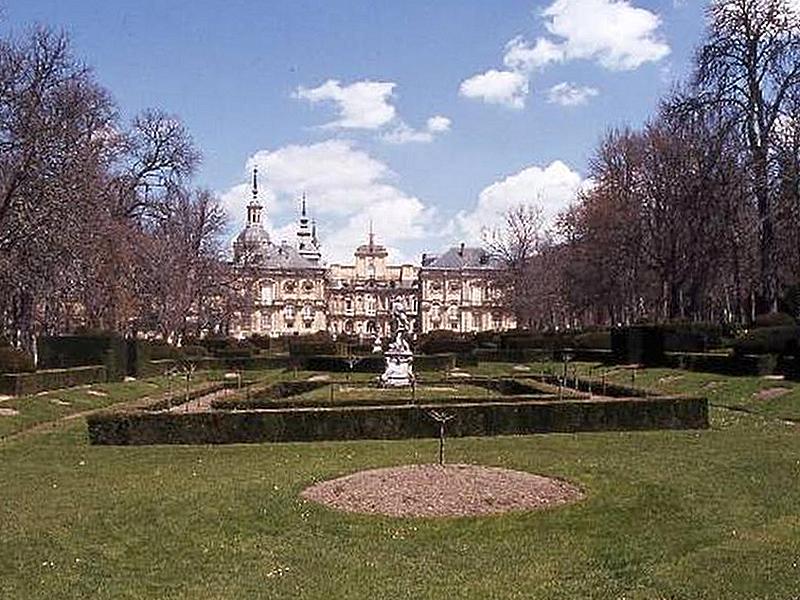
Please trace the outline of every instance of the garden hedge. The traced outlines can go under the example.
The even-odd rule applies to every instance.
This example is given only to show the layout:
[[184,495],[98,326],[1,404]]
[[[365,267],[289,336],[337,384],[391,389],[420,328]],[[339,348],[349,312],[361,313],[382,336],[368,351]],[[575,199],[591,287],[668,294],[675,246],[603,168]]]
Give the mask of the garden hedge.
[[5,374],[0,375],[0,393],[17,396],[33,394],[43,391],[96,383],[102,383],[108,380],[106,366],[85,366],[62,369],[41,370],[29,373]]
[[[209,444],[380,439],[432,438],[438,436],[438,425],[426,412],[441,405],[417,406],[311,408],[234,412],[172,413],[117,412],[95,414],[87,418],[89,438],[92,444],[132,445],[155,444]],[[455,416],[447,425],[447,437],[513,435],[541,433],[666,429],[702,429],[708,427],[708,405],[704,398],[660,398],[588,402],[584,401],[511,403],[493,403],[447,406],[445,411]]]
[[0,346],[0,374],[5,373],[18,373],[31,372],[35,371],[35,367],[32,356],[25,351],[8,346]]
[[665,334],[662,328],[652,325],[639,325],[614,329],[611,333],[611,344],[615,362],[626,364],[641,364],[651,366],[658,366],[664,363],[665,339]]
[[750,354],[763,354],[794,355],[800,351],[800,327],[792,325],[790,326],[780,326],[766,327],[752,330],[737,339],[734,344],[734,352],[741,355]]
[[670,367],[692,371],[739,376],[762,376],[775,373],[778,367],[779,354],[764,354],[756,355],[700,353],[666,353],[666,365]]

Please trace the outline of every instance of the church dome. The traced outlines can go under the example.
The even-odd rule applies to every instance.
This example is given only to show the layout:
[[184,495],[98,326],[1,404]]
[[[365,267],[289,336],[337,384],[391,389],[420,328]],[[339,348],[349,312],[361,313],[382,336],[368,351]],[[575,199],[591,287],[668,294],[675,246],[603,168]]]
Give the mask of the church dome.
[[259,224],[248,224],[239,234],[236,239],[236,242],[240,245],[254,246],[261,245],[265,245],[269,243],[269,236],[265,229]]

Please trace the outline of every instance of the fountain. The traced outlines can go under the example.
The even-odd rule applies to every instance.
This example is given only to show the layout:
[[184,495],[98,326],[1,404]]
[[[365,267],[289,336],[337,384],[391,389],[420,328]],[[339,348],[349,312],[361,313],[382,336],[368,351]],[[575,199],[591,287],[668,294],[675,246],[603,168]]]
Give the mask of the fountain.
[[381,377],[382,385],[389,387],[407,387],[413,385],[414,380],[413,367],[413,354],[410,347],[409,340],[411,333],[411,325],[402,302],[396,298],[391,304],[392,326],[392,333],[393,337],[384,353],[386,364],[385,370]]

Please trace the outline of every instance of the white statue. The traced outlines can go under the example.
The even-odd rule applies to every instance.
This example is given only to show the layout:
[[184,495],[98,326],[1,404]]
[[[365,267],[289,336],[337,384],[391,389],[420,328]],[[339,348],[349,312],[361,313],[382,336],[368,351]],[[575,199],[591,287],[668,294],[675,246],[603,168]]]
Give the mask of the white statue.
[[406,314],[403,304],[398,298],[391,303],[392,326],[394,337],[385,352],[386,368],[381,378],[382,383],[387,386],[398,387],[411,386],[414,379],[413,370],[413,357],[408,338],[411,332],[411,324]]

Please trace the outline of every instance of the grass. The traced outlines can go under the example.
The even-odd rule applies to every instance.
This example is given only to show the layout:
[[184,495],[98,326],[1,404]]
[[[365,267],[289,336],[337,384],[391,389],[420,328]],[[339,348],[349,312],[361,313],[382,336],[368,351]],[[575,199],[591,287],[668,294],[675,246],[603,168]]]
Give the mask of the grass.
[[[707,390],[715,402],[755,411],[751,414],[712,407],[712,430],[558,435],[447,440],[447,461],[494,465],[569,478],[588,492],[585,502],[549,511],[484,518],[415,520],[341,514],[300,500],[297,493],[312,482],[371,467],[435,461],[438,448],[434,440],[190,447],[89,447],[82,420],[0,444],[0,598],[195,598],[564,598],[789,600],[800,595],[800,431],[781,420],[800,411],[795,385],[792,394],[768,401],[755,400],[752,392],[777,382],[647,369],[637,374],[637,382],[672,393]],[[513,374],[513,365],[492,364],[472,371]],[[136,395],[137,386],[129,383],[113,393]],[[624,383],[625,373],[608,375]]]
[[[366,387],[362,385],[332,384],[291,398],[303,402],[324,404],[366,399],[370,398],[393,401],[403,400],[412,401],[412,392],[410,388],[387,389]],[[416,401],[427,401],[451,398],[455,396],[462,398],[495,398],[502,395],[497,392],[473,385],[458,383],[444,383],[440,384],[420,384],[416,389]],[[333,401],[331,401],[331,388],[333,388]]]

